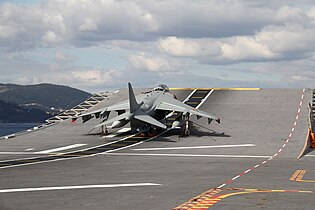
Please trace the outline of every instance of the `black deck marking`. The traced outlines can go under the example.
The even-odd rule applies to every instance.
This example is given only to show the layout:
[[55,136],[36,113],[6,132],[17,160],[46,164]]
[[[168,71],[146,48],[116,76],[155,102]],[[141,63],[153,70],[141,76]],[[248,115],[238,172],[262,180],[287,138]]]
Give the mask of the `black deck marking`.
[[34,157],[21,159],[14,160],[0,161],[0,169],[2,168],[21,165],[30,164],[40,163],[42,162],[58,160],[66,159],[80,157],[86,157],[91,155],[95,155],[101,153],[107,152],[116,149],[122,148],[128,146],[130,146],[149,139],[153,137],[129,137],[131,138],[126,138],[125,140],[114,142],[111,144],[103,145],[96,147],[84,150],[66,153],[62,153],[55,155],[51,155],[38,157]]

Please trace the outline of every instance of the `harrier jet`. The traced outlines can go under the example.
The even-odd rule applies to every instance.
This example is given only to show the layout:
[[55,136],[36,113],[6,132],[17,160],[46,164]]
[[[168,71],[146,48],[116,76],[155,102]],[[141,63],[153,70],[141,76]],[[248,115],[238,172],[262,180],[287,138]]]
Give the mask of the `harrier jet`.
[[[93,117],[102,119],[102,121],[94,127],[102,127],[104,132],[107,134],[107,128],[117,128],[122,127],[130,122],[131,132],[151,131],[154,129],[166,129],[167,127],[165,124],[166,118],[170,117],[174,112],[180,113],[177,118],[172,124],[171,129],[182,127],[184,130],[185,135],[189,135],[189,123],[188,123],[190,115],[197,115],[197,119],[204,117],[208,118],[208,125],[213,119],[220,123],[220,119],[215,116],[190,106],[182,102],[177,100],[175,96],[171,93],[166,85],[160,85],[151,91],[141,93],[140,95],[135,96],[133,89],[130,83],[128,83],[129,96],[129,100],[124,101],[101,109],[81,114],[74,118],[73,119],[74,122],[78,117],[82,117],[83,123],[93,118]],[[109,118],[109,113],[115,110],[119,115],[110,119]]]

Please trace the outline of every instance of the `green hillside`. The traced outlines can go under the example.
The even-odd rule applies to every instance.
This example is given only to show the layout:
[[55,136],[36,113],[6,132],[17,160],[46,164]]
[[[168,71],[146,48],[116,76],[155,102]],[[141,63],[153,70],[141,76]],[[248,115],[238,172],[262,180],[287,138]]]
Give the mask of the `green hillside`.
[[17,105],[17,104],[12,103],[8,103],[0,100],[0,123],[18,123],[39,122],[45,122],[43,121],[47,119],[52,116],[43,111],[38,109],[26,109]]
[[57,85],[49,84],[27,85],[4,84],[0,84],[0,100],[7,102],[18,104],[20,106],[31,109],[33,108],[40,109],[45,111],[49,111],[53,107],[56,112],[62,110],[71,108],[85,100],[91,96],[91,94],[77,89],[66,86]]

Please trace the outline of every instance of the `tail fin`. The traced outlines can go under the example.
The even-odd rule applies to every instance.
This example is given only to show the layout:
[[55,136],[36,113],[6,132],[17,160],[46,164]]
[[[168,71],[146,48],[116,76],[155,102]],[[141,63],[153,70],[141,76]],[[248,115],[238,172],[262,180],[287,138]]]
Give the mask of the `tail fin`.
[[137,109],[139,108],[139,105],[137,101],[136,100],[132,87],[130,83],[128,83],[129,95],[130,112],[131,113],[132,113]]

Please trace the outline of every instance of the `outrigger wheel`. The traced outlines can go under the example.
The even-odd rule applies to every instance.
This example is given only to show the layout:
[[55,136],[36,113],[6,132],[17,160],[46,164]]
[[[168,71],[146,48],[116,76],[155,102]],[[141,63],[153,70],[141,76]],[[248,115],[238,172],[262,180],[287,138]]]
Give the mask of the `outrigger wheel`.
[[108,133],[108,130],[106,126],[102,126],[102,132],[104,135],[108,135],[109,131]]

